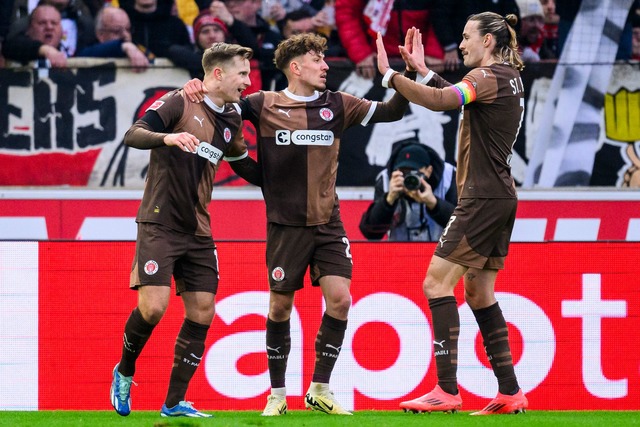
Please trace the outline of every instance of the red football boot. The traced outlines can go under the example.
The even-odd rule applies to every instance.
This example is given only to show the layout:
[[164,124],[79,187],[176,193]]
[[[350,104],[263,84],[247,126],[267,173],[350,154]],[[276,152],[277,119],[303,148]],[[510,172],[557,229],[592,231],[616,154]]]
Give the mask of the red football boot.
[[472,413],[471,415],[481,415],[504,414],[516,414],[521,412],[525,413],[528,406],[528,401],[521,389],[514,395],[506,395],[499,393],[497,395],[485,408],[480,411]]
[[436,387],[430,392],[420,397],[413,400],[401,402],[400,406],[406,412],[410,411],[416,413],[429,412],[447,412],[456,413],[462,406],[462,400],[459,393],[455,395],[452,395],[443,391],[437,384]]

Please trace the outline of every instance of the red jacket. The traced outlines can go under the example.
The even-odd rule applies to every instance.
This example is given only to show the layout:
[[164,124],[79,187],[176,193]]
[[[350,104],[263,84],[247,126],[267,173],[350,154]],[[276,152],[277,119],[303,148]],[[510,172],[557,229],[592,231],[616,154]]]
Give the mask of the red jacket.
[[[404,37],[408,29],[414,26],[422,31],[425,56],[444,58],[444,52],[436,38],[429,20],[428,0],[396,0],[387,28],[386,34],[383,38],[386,51],[389,57],[400,57],[398,45],[404,45]],[[372,53],[376,52],[375,39],[368,34],[366,25],[363,16],[363,12],[368,0],[336,0],[335,9],[336,26],[342,43],[350,59],[357,64]]]

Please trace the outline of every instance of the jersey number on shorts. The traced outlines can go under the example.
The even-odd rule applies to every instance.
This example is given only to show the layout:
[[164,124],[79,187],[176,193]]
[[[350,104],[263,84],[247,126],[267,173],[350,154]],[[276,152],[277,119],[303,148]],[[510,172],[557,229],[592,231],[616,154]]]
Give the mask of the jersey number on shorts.
[[342,240],[344,244],[345,242],[346,247],[345,250],[345,254],[347,258],[352,259],[352,255],[350,251],[350,243],[347,237],[343,237]]
[[446,241],[445,237],[449,229],[449,228],[455,220],[457,216],[453,215],[452,215],[449,220],[440,237],[438,241],[441,247],[443,246],[445,241]]

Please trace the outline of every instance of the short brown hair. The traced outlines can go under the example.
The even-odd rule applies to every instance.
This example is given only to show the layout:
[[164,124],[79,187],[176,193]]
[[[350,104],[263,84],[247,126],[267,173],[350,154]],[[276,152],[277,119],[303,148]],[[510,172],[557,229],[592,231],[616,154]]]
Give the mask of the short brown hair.
[[205,50],[202,59],[202,66],[205,73],[206,74],[216,66],[223,65],[231,61],[234,57],[239,56],[248,60],[252,58],[253,54],[253,49],[236,44],[232,44],[221,42],[213,44]]
[[313,33],[303,33],[295,35],[280,42],[275,52],[274,61],[276,68],[282,71],[286,70],[290,62],[295,58],[299,56],[304,55],[309,52],[323,53],[327,48],[327,40],[320,35]]

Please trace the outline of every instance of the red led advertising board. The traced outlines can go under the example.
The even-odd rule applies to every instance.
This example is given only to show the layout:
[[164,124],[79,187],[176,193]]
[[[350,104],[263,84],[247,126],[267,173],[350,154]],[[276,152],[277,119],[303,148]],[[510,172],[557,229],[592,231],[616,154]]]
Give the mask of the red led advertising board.
[[[532,409],[559,410],[568,409],[640,409],[640,359],[637,342],[640,337],[640,293],[636,271],[638,243],[512,243],[505,270],[498,275],[496,294],[509,326],[516,372]],[[3,396],[4,409],[110,409],[108,394],[111,372],[120,355],[124,323],[136,303],[136,293],[128,289],[128,276],[134,250],[134,242],[1,242],[0,252],[2,287],[0,319],[11,328],[4,328],[3,374],[21,376],[19,402],[13,404],[10,396]],[[435,245],[428,243],[356,243],[352,244],[354,267],[351,309],[346,337],[330,385],[343,405],[352,409],[398,409],[398,402],[430,392],[435,382],[430,312],[420,286]],[[264,339],[268,296],[263,242],[219,242],[220,284],[215,317],[207,339],[205,354],[186,396],[202,410],[263,409],[269,388]],[[134,409],[158,410],[165,398],[175,339],[184,315],[180,299],[173,297],[168,311],[139,358],[132,395]],[[301,409],[313,368],[315,335],[323,312],[321,292],[308,284],[296,296],[292,318],[292,348],[286,377],[290,409]],[[480,409],[496,394],[497,385],[485,357],[473,315],[464,301],[460,283],[456,293],[461,319],[458,378],[465,410]]]

